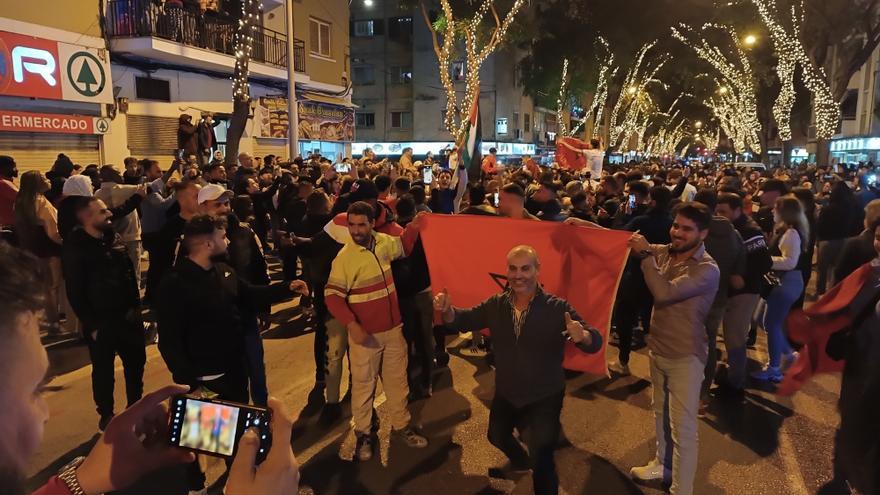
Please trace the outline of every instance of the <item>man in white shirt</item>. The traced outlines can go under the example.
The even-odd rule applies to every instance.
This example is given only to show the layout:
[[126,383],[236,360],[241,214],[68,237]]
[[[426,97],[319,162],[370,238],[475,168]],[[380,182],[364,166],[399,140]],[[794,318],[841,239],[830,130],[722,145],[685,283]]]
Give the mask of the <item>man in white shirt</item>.
[[581,171],[581,173],[590,172],[592,180],[596,181],[600,180],[602,176],[603,164],[605,152],[600,149],[602,143],[597,139],[590,140],[590,149],[583,149],[575,148],[563,140],[558,142],[570,150],[583,155],[586,161],[586,166]]
[[[682,170],[678,169],[672,169],[667,176],[667,183],[666,187],[671,190],[675,190],[675,187],[682,178]],[[697,188],[688,182],[685,187],[680,198],[682,202],[692,202],[697,192]]]

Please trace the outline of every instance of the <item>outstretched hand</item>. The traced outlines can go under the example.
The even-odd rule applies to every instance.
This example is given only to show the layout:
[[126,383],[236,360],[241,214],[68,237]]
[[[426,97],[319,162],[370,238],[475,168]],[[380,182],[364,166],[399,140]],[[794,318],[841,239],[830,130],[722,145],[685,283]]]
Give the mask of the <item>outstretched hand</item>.
[[434,309],[442,313],[448,312],[451,308],[451,298],[448,293],[448,291],[445,287],[443,290],[434,297],[433,302]]

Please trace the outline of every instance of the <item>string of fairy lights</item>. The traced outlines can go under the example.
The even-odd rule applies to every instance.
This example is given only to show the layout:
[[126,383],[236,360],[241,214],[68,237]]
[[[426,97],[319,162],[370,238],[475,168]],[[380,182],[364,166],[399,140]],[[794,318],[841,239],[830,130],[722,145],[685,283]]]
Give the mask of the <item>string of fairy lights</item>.
[[259,22],[259,16],[252,13],[262,11],[262,4],[257,0],[244,0],[242,4],[242,15],[234,39],[235,65],[233,80],[233,98],[240,101],[249,101],[248,67],[253,48],[255,32]]
[[602,124],[602,120],[609,92],[609,84],[616,76],[620,68],[615,65],[615,58],[607,41],[600,35],[597,39],[598,44],[602,47],[603,55],[599,63],[599,71],[596,92],[592,102],[588,110],[587,115],[593,115],[593,127],[591,135],[595,136],[599,135]]
[[634,64],[630,69],[625,79],[624,84],[610,115],[609,136],[609,146],[618,146],[622,141],[631,139],[634,135],[638,136],[644,133],[643,129],[646,128],[646,122],[656,110],[654,102],[647,90],[647,86],[652,83],[660,83],[655,77],[658,72],[669,60],[669,56],[665,54],[654,57],[649,62],[645,63],[647,53],[658,43],[654,41],[642,46],[637,55]]
[[569,61],[566,57],[563,62],[563,66],[561,78],[561,83],[559,93],[557,100],[557,108],[556,112],[557,130],[558,134],[564,136],[569,135],[568,129],[565,120],[564,115],[566,107],[567,97],[568,71]]
[[[438,59],[441,81],[446,91],[447,105],[444,120],[444,126],[457,142],[466,132],[472,103],[479,93],[480,87],[480,66],[495,50],[504,39],[517,14],[525,4],[525,0],[516,0],[503,20],[499,19],[494,9],[494,0],[484,0],[470,20],[462,21],[455,20],[449,0],[440,0],[446,24],[443,36],[443,43],[438,55]],[[459,105],[454,82],[451,75],[451,58],[456,50],[456,28],[459,24],[464,26],[465,75],[465,87],[464,104]],[[479,40],[479,28],[486,14],[491,11],[496,21],[496,27],[488,40],[481,47]]]
[[[698,30],[683,24],[672,28],[673,37],[693,49],[697,56],[711,65],[721,77],[715,79],[717,90],[707,103],[713,111],[726,135],[734,141],[734,148],[743,152],[749,150],[757,153],[761,153],[760,134],[761,125],[757,115],[756,83],[751,63],[736,31],[730,26],[707,23]],[[726,35],[733,50],[725,50],[707,40],[705,36],[706,32],[719,32]]]
[[776,0],[752,0],[758,10],[760,18],[770,33],[779,62],[777,70],[780,74],[782,89],[774,107],[774,115],[780,127],[780,134],[783,139],[780,118],[787,127],[787,134],[790,140],[790,117],[794,102],[793,74],[798,64],[802,70],[803,83],[812,95],[817,139],[830,139],[836,132],[841,116],[840,107],[833,97],[824,68],[816,66],[808,55],[801,38],[805,18],[803,0],[791,5],[789,22],[783,22]]

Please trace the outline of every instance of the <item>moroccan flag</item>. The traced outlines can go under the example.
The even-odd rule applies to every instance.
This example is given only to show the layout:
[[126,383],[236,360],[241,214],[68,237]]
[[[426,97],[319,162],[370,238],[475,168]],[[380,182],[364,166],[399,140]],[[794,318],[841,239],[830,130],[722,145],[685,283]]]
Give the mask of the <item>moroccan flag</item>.
[[627,242],[632,234],[628,232],[578,227],[560,223],[481,216],[455,215],[432,215],[425,216],[421,233],[430,272],[432,289],[437,293],[447,288],[456,307],[471,307],[502,291],[506,285],[506,256],[510,249],[521,244],[529,245],[537,250],[541,263],[539,281],[546,292],[566,299],[588,324],[598,329],[603,336],[603,349],[595,354],[585,354],[569,343],[566,348],[564,368],[599,375],[607,374],[605,352],[615,296],[628,254]]
[[457,143],[459,147],[461,158],[457,165],[466,169],[469,177],[478,180],[481,176],[481,147],[482,143],[481,124],[479,108],[479,93],[477,90],[472,106],[463,143]]
[[561,143],[565,142],[570,146],[576,149],[582,150],[591,149],[590,144],[576,138],[570,137],[565,137],[557,136],[556,157],[556,161],[561,168],[572,170],[580,170],[588,166],[584,154],[573,151]]

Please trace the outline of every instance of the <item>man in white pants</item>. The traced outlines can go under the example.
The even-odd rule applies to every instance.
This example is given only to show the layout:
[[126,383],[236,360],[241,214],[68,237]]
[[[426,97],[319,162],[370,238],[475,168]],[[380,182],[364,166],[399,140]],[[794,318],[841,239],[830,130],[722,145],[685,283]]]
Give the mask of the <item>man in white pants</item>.
[[[672,242],[668,245],[650,245],[642,235],[634,234],[629,244],[633,252],[644,257],[641,264],[646,283],[654,298],[651,329],[648,339],[657,445],[655,458],[645,466],[633,468],[630,476],[639,480],[671,479],[671,495],[692,495],[698,457],[698,413],[701,389],[708,352],[705,322],[718,289],[720,274],[718,266],[705,249],[703,242],[707,236],[713,213],[702,203],[681,203],[673,211],[674,222],[670,232]],[[667,431],[672,440],[672,448],[666,443]]]
[[355,456],[360,462],[372,459],[374,442],[371,432],[376,380],[381,376],[392,425],[392,436],[402,439],[410,448],[425,448],[429,442],[410,424],[411,418],[407,405],[409,392],[407,378],[407,345],[403,335],[398,298],[391,271],[391,262],[405,255],[404,246],[412,247],[418,227],[416,220],[400,238],[373,231],[375,208],[367,202],[356,202],[347,209],[347,223],[352,242],[346,243],[334,259],[324,294],[327,307],[332,316],[347,327],[352,380],[352,412],[357,440]]

